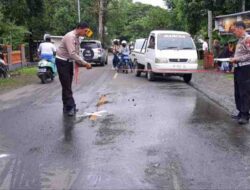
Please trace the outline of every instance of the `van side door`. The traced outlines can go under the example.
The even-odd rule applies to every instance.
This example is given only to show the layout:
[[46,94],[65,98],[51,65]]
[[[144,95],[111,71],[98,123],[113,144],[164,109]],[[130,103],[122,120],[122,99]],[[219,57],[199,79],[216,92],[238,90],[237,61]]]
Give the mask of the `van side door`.
[[156,35],[153,33],[152,32],[149,36],[147,43],[146,49],[145,52],[145,65],[149,64],[148,63],[152,65],[152,63],[153,65],[155,61],[155,57],[156,41]]
[[137,62],[143,65],[145,65],[145,55],[147,44],[147,39],[145,39],[142,46],[140,50],[140,53],[138,54],[138,58]]

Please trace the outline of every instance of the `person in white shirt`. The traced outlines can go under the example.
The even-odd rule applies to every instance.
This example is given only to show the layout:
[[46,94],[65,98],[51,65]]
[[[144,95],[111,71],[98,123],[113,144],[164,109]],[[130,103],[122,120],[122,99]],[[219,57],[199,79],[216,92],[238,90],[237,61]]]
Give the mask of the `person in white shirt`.
[[[124,58],[129,58],[129,53],[130,55],[130,50],[127,44],[127,41],[123,40],[121,44],[122,46],[121,47],[121,51],[120,49],[121,53],[121,58],[122,60],[120,61],[124,62]],[[128,65],[130,68],[132,73],[132,64],[130,60],[131,59],[129,59]]]
[[124,56],[128,56],[130,53],[129,46],[128,48],[127,43],[124,39],[121,44],[122,45],[121,48],[121,54]]
[[204,52],[208,51],[208,43],[207,42],[208,38],[206,38],[202,45],[202,48]]
[[54,57],[56,53],[56,48],[54,44],[52,43],[51,42],[51,37],[49,35],[45,35],[45,42],[44,42],[39,45],[38,52],[40,56],[41,59],[45,59],[54,63],[55,63],[55,59]]

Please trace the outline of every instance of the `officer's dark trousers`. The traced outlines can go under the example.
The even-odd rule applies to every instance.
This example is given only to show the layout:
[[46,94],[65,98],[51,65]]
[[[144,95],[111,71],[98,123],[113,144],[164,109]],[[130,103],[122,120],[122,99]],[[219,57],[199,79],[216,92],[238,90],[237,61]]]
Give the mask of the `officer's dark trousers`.
[[73,62],[70,62],[62,60],[57,58],[56,60],[56,64],[60,81],[61,82],[62,90],[62,98],[64,109],[69,110],[75,107],[75,102],[73,96],[72,90],[73,72]]
[[246,65],[248,66],[237,67],[235,68],[234,75],[235,94],[235,98],[236,106],[237,110],[239,110],[241,116],[244,117],[248,118],[249,117],[250,103],[250,65]]

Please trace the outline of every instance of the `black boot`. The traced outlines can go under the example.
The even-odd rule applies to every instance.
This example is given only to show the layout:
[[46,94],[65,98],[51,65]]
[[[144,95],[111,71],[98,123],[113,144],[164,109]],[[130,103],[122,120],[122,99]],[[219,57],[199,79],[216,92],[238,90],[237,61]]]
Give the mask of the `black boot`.
[[73,108],[69,110],[68,109],[67,114],[69,116],[75,116],[76,112],[76,110],[77,109]]
[[238,122],[240,125],[244,125],[249,123],[249,118],[241,117],[238,121]]
[[67,111],[67,115],[70,116],[75,116],[76,114],[77,111],[78,113],[78,108],[77,110],[76,106],[73,107]]
[[242,112],[239,119],[238,118],[238,123],[242,125],[247,124],[249,121],[249,113],[247,112]]

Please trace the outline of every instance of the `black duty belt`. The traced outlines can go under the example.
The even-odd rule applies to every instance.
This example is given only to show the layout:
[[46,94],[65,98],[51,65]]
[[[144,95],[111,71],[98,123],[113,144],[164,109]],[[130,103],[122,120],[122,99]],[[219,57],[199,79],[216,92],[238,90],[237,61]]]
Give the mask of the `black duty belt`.
[[250,65],[250,62],[240,62],[236,64],[235,63],[235,67],[241,67],[245,66]]
[[56,57],[56,58],[61,60],[64,61],[72,63],[73,61],[69,59],[64,58],[57,56]]

